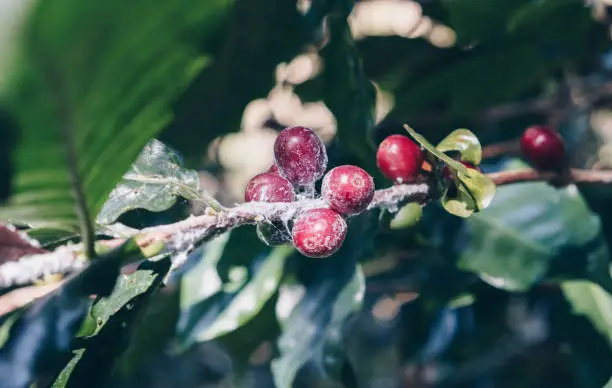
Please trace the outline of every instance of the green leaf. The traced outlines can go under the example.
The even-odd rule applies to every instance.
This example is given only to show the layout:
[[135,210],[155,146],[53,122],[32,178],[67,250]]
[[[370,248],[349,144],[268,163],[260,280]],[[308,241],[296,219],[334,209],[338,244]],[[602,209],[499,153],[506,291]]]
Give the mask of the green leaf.
[[[209,60],[198,53],[198,43],[191,37],[206,38],[207,24],[212,23],[231,5],[232,0],[213,0],[196,3],[182,0],[170,2],[133,1],[128,9],[123,2],[112,0],[92,3],[75,0],[37,1],[22,35],[21,49],[3,85],[6,102],[20,129],[18,147],[15,151],[13,195],[7,207],[0,209],[0,219],[27,223],[36,227],[53,227],[76,232],[79,220],[71,190],[82,192],[85,204],[82,208],[95,218],[112,190],[146,143],[172,121],[171,103]],[[69,180],[70,165],[75,169],[74,184]]]
[[97,222],[101,224],[110,224],[116,221],[120,215],[130,210],[140,208],[156,212],[160,212],[168,209],[175,203],[178,196],[188,199],[200,199],[198,175],[196,171],[184,169],[178,155],[159,141],[152,139],[145,147],[132,165],[119,184],[112,192],[98,215]]
[[460,152],[461,160],[475,165],[479,165],[482,159],[482,150],[481,145],[476,135],[467,129],[457,129],[452,132],[441,141],[436,147],[438,150],[443,152],[456,151]]
[[[245,324],[255,317],[270,298],[276,293],[284,268],[286,259],[294,250],[289,246],[280,246],[273,249],[266,248],[262,253],[251,259],[248,267],[240,265],[228,253],[226,245],[232,245],[232,238],[227,235],[215,239],[205,247],[203,256],[199,264],[182,278],[181,314],[177,330],[183,347],[187,347],[196,342],[208,341],[226,334]],[[224,282],[218,272],[220,261],[228,261],[234,264],[228,271],[229,279]],[[244,256],[244,251],[240,254]]]
[[[376,92],[372,83],[364,74],[362,60],[353,40],[348,23],[345,17],[333,14],[325,20],[329,30],[329,40],[320,52],[325,65],[323,69],[322,77],[324,85],[324,101],[336,118],[337,124],[337,137],[341,145],[351,154],[359,159],[366,170],[373,174],[379,172],[374,162],[375,146],[371,138],[370,133],[374,126],[374,119]],[[318,11],[313,9],[313,13]]]
[[575,314],[583,315],[587,317],[602,336],[606,338],[612,347],[612,296],[598,285],[589,281],[566,281],[560,284],[566,298],[571,305]]
[[472,213],[479,212],[487,208],[495,198],[496,186],[488,177],[476,170],[468,168],[461,163],[453,159],[440,150],[435,147],[408,125],[403,126],[412,138],[416,141],[431,155],[448,166],[452,173],[456,178],[455,182],[457,190],[455,195],[451,197],[447,191],[441,199],[442,206],[450,213],[460,217],[470,217]]
[[418,203],[413,202],[406,205],[399,210],[393,217],[389,225],[391,229],[397,230],[398,229],[406,229],[415,226],[420,220],[422,216],[423,212],[422,206]]
[[164,277],[169,272],[171,261],[166,257],[157,261],[146,261],[142,263],[137,271],[130,275],[120,277],[113,293],[109,297],[98,298],[91,310],[92,319],[97,323],[97,328],[94,334],[84,339],[82,343],[82,348],[76,350],[72,359],[61,372],[53,386],[55,388],[88,386],[101,387],[105,386],[116,363],[128,346],[139,321],[149,302],[151,296],[155,294],[161,285]]
[[[563,278],[595,278],[604,264],[607,269],[608,247],[601,238],[601,220],[591,212],[575,186],[559,189],[554,188],[546,183],[519,183],[498,188],[496,198],[485,212],[474,215],[465,222],[466,236],[461,237],[464,248],[460,255],[460,268],[478,273],[480,277],[494,286],[510,290],[524,290],[549,274]],[[603,284],[608,280],[600,277],[597,281]]]
[[526,2],[523,0],[492,0],[484,2],[479,2],[460,0],[443,0],[442,4],[448,13],[450,21],[450,27],[456,31],[460,39],[465,42],[475,41],[479,41],[492,38],[504,34],[508,17]]
[[365,280],[361,267],[349,261],[339,261],[339,256],[318,264],[318,268],[313,269],[314,279],[307,283],[286,284],[281,288],[277,308],[277,316],[283,330],[278,342],[280,356],[273,361],[271,366],[276,388],[291,388],[296,375],[302,366],[312,360],[322,363],[325,358],[322,350],[340,346],[343,324],[349,315],[360,309],[365,291]]
[[8,337],[0,350],[0,373],[3,377],[3,386],[14,387],[25,387],[43,381],[59,373],[63,366],[70,360],[72,339],[78,332],[91,305],[91,295],[105,296],[110,295],[115,285],[119,270],[126,257],[133,254],[134,241],[130,240],[115,249],[91,262],[87,268],[68,279],[61,287],[50,294],[37,300],[22,310],[16,321],[11,325]]

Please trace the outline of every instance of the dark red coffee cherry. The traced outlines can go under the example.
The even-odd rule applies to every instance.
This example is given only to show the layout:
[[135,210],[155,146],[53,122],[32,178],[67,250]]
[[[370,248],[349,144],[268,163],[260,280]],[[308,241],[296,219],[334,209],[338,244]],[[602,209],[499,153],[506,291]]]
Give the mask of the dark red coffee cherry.
[[376,157],[378,167],[385,176],[397,183],[404,183],[412,181],[419,175],[421,166],[424,158],[420,147],[406,136],[398,135],[392,135],[388,137],[379,145]]
[[372,200],[375,188],[373,178],[364,170],[356,166],[350,165],[343,165],[335,168],[329,171],[322,180],[321,193],[329,204],[331,209],[348,215],[360,213],[365,210]]
[[543,126],[533,126],[526,129],[522,136],[520,144],[522,152],[527,161],[531,163],[535,168],[545,170],[559,170],[563,168],[565,163],[565,143],[562,137],[555,131],[549,127]]
[[323,176],[327,166],[328,159],[325,147],[320,138],[311,130],[307,128],[298,126],[285,129],[279,133],[274,145],[274,155],[277,167],[281,174],[283,176],[295,185],[312,185]]
[[245,190],[245,201],[248,202],[256,201],[263,202],[291,202],[295,200],[295,195],[293,187],[289,181],[278,175],[267,173],[263,173],[257,175],[250,180]]
[[297,250],[305,256],[316,258],[322,258],[330,256],[338,250],[342,245],[346,236],[347,228],[347,224],[343,217],[334,210],[321,208],[309,210],[303,213],[295,219],[292,234],[293,243]]

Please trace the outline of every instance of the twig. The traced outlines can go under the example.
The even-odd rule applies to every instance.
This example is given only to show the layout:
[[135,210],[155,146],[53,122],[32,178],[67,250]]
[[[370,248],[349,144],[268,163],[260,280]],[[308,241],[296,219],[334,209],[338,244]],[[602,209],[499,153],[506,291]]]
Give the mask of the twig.
[[[496,173],[492,173],[487,175],[497,185],[501,185],[524,182],[539,181],[549,181],[560,176],[560,174],[553,172],[545,172],[532,169],[521,169],[519,170],[505,171]],[[569,182],[579,184],[604,185],[612,183],[612,170],[593,170],[571,169],[569,173]]]
[[[329,206],[321,199],[304,199],[290,203],[270,203],[254,202],[241,204],[221,212],[212,211],[200,216],[192,216],[185,220],[176,223],[143,229],[134,238],[146,257],[167,253],[173,254],[173,267],[179,266],[188,253],[200,244],[210,240],[238,226],[266,221],[287,221],[307,210],[315,208],[323,208]],[[49,253],[24,256],[20,260],[0,266],[0,289],[30,284],[34,281],[51,274],[64,274],[83,268],[87,262],[79,245],[73,245],[59,248]],[[429,185],[425,183],[399,185],[377,191],[369,208],[394,208],[409,201],[426,202],[429,196]],[[110,240],[103,240],[98,243],[111,248],[122,244],[126,238],[117,238]],[[154,249],[162,245],[164,250]]]
[[[267,221],[277,221],[286,222],[303,212],[315,208],[324,208],[328,206],[322,199],[303,199],[290,203],[270,203],[254,202],[241,204],[220,212],[211,211],[203,215],[190,217],[176,223],[143,229],[134,236],[137,243],[147,258],[162,254],[172,254],[174,267],[180,266],[188,253],[200,244],[210,240],[238,226]],[[60,247],[52,252],[25,256],[16,261],[0,265],[0,290],[10,287],[27,285],[48,275],[69,273],[83,268],[88,263],[79,244]],[[409,202],[424,204],[431,199],[430,186],[427,182],[397,185],[376,191],[368,210],[376,208],[394,211],[400,206]],[[549,181],[560,176],[552,172],[543,172],[531,169],[523,169],[489,174],[487,175],[498,185],[535,181]],[[569,175],[569,181],[578,184],[612,184],[612,170],[589,170],[571,169]],[[122,237],[109,240],[102,240],[97,243],[113,248],[120,245],[126,240]]]
[[485,158],[496,158],[494,157],[516,154],[520,153],[520,145],[518,141],[512,140],[513,141],[502,142],[485,146],[482,151],[482,157]]

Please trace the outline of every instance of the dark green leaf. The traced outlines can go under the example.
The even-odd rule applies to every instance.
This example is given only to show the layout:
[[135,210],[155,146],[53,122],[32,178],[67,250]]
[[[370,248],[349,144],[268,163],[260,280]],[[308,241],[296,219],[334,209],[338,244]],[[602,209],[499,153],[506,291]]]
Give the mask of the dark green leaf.
[[[606,244],[600,239],[601,223],[598,217],[590,211],[574,185],[560,190],[543,183],[523,183],[504,186],[499,188],[495,200],[485,212],[475,215],[465,222],[467,233],[465,250],[461,254],[459,265],[464,269],[476,272],[486,281],[497,287],[512,290],[525,290],[558,266],[569,266],[576,277],[587,276],[586,271],[595,276],[602,262],[606,267],[608,251]],[[581,261],[580,255],[584,255],[585,259]],[[563,276],[572,275],[564,272]]]
[[337,138],[345,149],[351,154],[359,159],[363,167],[372,173],[379,173],[374,163],[375,146],[371,138],[370,133],[374,125],[375,90],[373,85],[363,72],[362,61],[354,42],[346,18],[334,15],[327,18],[330,38],[326,45],[321,51],[321,55],[325,64],[322,76],[324,84],[324,101],[334,115],[337,121]]
[[111,192],[108,199],[98,214],[97,222],[104,225],[113,223],[124,213],[130,210],[140,208],[156,212],[167,210],[174,204],[179,196],[188,199],[200,199],[200,192],[198,175],[196,171],[184,169],[179,158],[173,151],[157,140],[153,139],[148,143],[122,179],[118,186]]
[[305,282],[287,283],[282,286],[277,304],[277,316],[281,324],[282,333],[278,341],[280,356],[272,362],[272,371],[276,387],[281,388],[291,388],[298,371],[307,363],[313,360],[319,363],[325,363],[326,358],[323,353],[339,346],[342,338],[342,330],[347,317],[360,308],[365,290],[365,280],[360,266],[356,266],[348,257],[335,256],[323,262],[310,265],[312,273]]
[[121,276],[114,292],[108,297],[99,298],[95,303],[91,311],[92,317],[97,324],[96,332],[92,335],[83,339],[81,348],[77,350],[71,362],[67,364],[54,384],[53,388],[74,387],[105,387],[115,364],[127,347],[151,296],[155,294],[161,285],[164,277],[170,269],[170,259],[168,257],[154,262],[150,261],[143,262],[135,273],[127,276]]
[[73,337],[77,334],[91,304],[90,294],[109,295],[114,287],[121,264],[127,255],[131,255],[135,245],[132,240],[92,262],[87,268],[67,281],[62,287],[51,294],[36,301],[25,310],[10,327],[9,336],[0,351],[0,373],[3,377],[2,386],[9,388],[21,388],[34,383],[47,384],[50,377],[56,375],[70,358],[70,348]]
[[203,256],[199,264],[184,276],[182,282],[181,315],[178,329],[184,348],[195,342],[208,341],[228,333],[243,325],[257,315],[267,301],[276,293],[283,271],[286,259],[293,250],[290,246],[280,246],[259,255],[252,259],[249,268],[237,265],[229,271],[229,281],[223,282],[218,273],[217,265],[220,260],[231,260],[224,253],[225,245],[230,237],[226,235],[215,239],[205,247]]
[[450,21],[450,25],[464,42],[479,41],[501,35],[505,32],[508,15],[510,15],[526,2],[523,0],[492,0],[484,2],[479,2],[467,0],[443,0],[442,3],[449,15]]
[[[190,41],[190,34],[197,31],[205,34],[207,24],[212,22],[231,5],[232,0],[211,0],[195,4],[189,1],[155,2],[136,0],[127,9],[124,2],[113,0],[92,3],[75,0],[54,0],[36,2],[24,31],[20,54],[3,86],[8,105],[20,128],[20,141],[15,153],[14,193],[7,207],[1,208],[0,219],[21,221],[37,227],[55,227],[66,230],[77,231],[78,221],[68,172],[71,164],[81,181],[75,187],[83,192],[88,212],[94,219],[109,194],[149,139],[159,133],[172,119],[171,103],[207,62],[198,52],[197,42]],[[65,155],[75,156],[70,164]]]

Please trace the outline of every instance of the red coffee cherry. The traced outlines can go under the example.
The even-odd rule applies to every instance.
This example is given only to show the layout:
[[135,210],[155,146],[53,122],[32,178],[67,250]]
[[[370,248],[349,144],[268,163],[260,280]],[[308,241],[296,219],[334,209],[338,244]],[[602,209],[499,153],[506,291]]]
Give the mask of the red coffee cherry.
[[535,168],[545,170],[558,170],[564,168],[565,158],[565,143],[562,137],[550,127],[542,126],[533,126],[526,129],[522,136],[520,144],[523,155]]
[[256,201],[263,202],[291,202],[295,200],[295,195],[293,187],[289,181],[278,175],[267,173],[263,173],[257,175],[250,180],[245,190],[245,201],[248,202]]
[[388,137],[379,145],[376,157],[377,161],[377,166],[384,175],[396,183],[404,183],[412,181],[419,175],[420,169],[424,159],[423,154],[419,146],[407,137],[400,135],[392,135]]
[[321,190],[321,194],[329,204],[331,209],[348,215],[360,213],[365,210],[372,200],[375,188],[373,178],[364,170],[356,166],[350,165],[343,165],[335,168],[329,171],[323,179]]
[[346,236],[347,228],[347,224],[343,217],[335,211],[330,209],[312,209],[303,213],[295,219],[292,234],[293,243],[297,250],[305,256],[316,258],[322,258],[330,256],[338,250],[342,245]]
[[283,176],[295,185],[312,185],[324,175],[328,160],[325,147],[320,138],[311,130],[307,128],[298,126],[285,129],[281,131],[276,140],[274,146],[274,155],[277,167],[281,174]]

